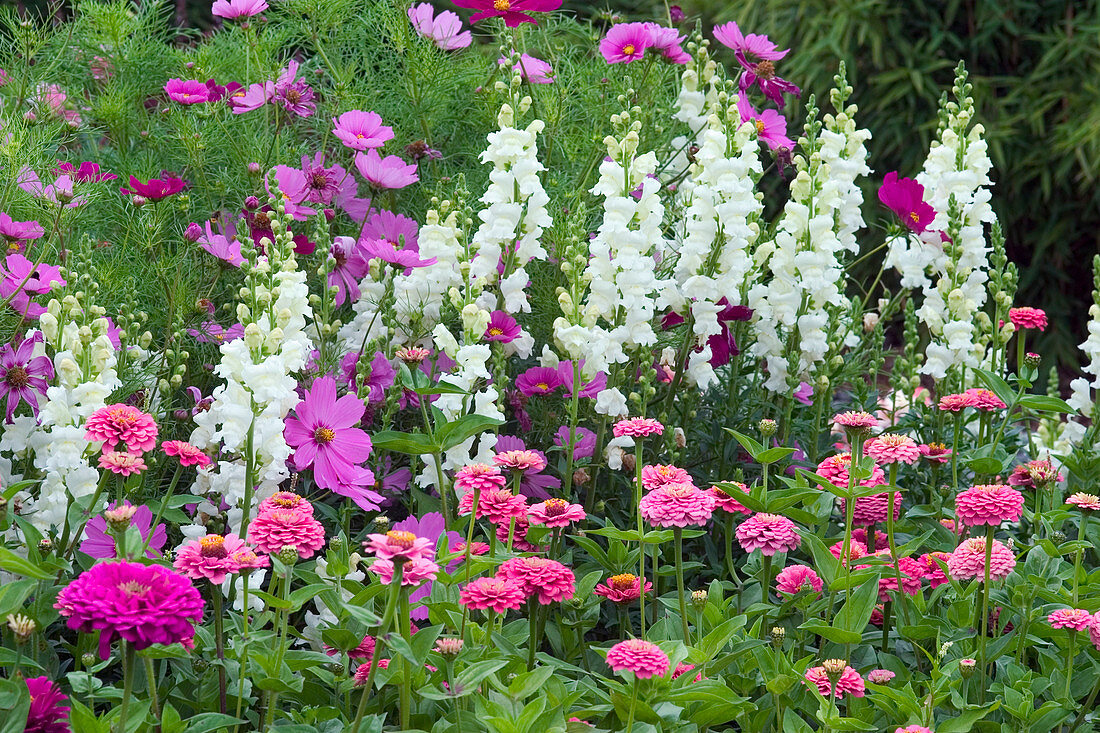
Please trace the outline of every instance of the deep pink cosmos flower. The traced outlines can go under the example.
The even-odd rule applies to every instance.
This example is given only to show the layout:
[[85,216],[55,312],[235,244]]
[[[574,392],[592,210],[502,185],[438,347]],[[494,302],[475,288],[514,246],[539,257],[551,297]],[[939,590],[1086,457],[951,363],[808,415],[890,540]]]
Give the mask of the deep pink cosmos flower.
[[367,399],[369,403],[381,403],[385,398],[385,392],[394,384],[396,377],[396,370],[382,351],[377,351],[370,360],[369,369],[369,375],[364,383],[358,369],[359,362],[366,358],[357,352],[351,352],[341,359],[341,370],[350,390],[356,390],[360,388],[367,390]]
[[363,417],[365,406],[357,396],[350,394],[337,399],[336,384],[333,377],[327,375],[315,380],[301,402],[295,407],[295,416],[286,418],[284,433],[287,443],[296,450],[292,459],[298,471],[312,467],[315,482],[321,487],[350,498],[367,512],[379,508],[382,497],[367,487],[374,483],[373,473],[359,465],[370,456],[372,446],[369,436],[356,426]]
[[81,162],[78,167],[74,167],[72,163],[59,161],[57,168],[53,171],[56,175],[67,174],[78,182],[93,182],[117,179],[116,175],[105,172],[101,172],[99,164],[88,161]]
[[275,82],[271,100],[282,105],[284,109],[300,117],[309,117],[315,112],[314,93],[313,88],[297,77],[299,66],[297,61],[291,60]]
[[[577,426],[573,431],[574,447],[574,460],[591,457],[595,452],[596,435],[593,431]],[[566,450],[570,439],[570,427],[566,425],[560,427],[554,436],[554,444]]]
[[521,607],[526,599],[526,595],[522,587],[517,583],[511,580],[495,577],[484,577],[473,580],[460,590],[459,602],[471,610],[491,609],[497,613],[502,613],[510,609],[515,610]]
[[623,63],[629,63],[643,58],[653,40],[646,23],[634,22],[614,24],[608,31],[605,37],[600,41],[599,50],[609,64]]
[[562,384],[560,376],[557,370],[547,367],[533,367],[516,377],[515,385],[523,395],[530,397],[536,395],[553,393]]
[[236,558],[243,550],[248,550],[255,554],[247,544],[236,535],[230,534],[224,536],[216,534],[209,534],[186,543],[178,550],[173,566],[194,580],[206,579],[215,584],[221,584],[228,575],[240,571]]
[[555,560],[541,557],[521,557],[504,561],[497,570],[496,577],[509,580],[520,586],[525,596],[536,596],[539,603],[545,605],[571,599],[575,591],[575,578],[573,572],[563,564]]
[[31,338],[23,338],[14,349],[10,343],[0,347],[0,392],[6,399],[6,421],[10,422],[20,402],[25,402],[30,406],[33,415],[37,418],[39,398],[45,396],[48,386],[48,380],[52,379],[55,373],[52,361],[46,355],[34,356],[35,348],[43,343],[43,334],[37,330]]
[[[838,697],[848,694],[862,698],[865,694],[865,683],[857,671],[843,662],[836,660],[826,660],[826,664],[831,666],[834,662],[838,668],[843,664],[843,668],[835,684],[835,692]],[[804,676],[807,683],[814,685],[823,696],[828,698],[832,695],[834,689],[825,665],[808,668]]]
[[572,523],[585,520],[586,514],[582,506],[578,504],[572,504],[562,499],[552,498],[528,507],[528,518],[531,523],[542,525],[551,528],[560,528],[565,527]]
[[36,221],[15,221],[8,214],[0,212],[0,239],[6,243],[6,248],[9,252],[14,251],[21,251],[29,241],[42,237],[44,233],[43,227]]
[[776,46],[766,35],[750,34],[743,34],[737,23],[733,21],[714,27],[713,32],[716,40],[736,52],[740,52],[754,56],[759,59],[774,61],[782,59],[789,53],[789,49],[779,51]]
[[210,101],[210,91],[204,83],[199,81],[178,79],[169,79],[163,89],[170,99],[184,105],[200,104]]
[[[739,514],[751,515],[753,512],[744,506],[733,496],[718,486],[711,486],[707,491],[715,498],[715,509],[723,511],[729,514]],[[748,486],[740,482],[727,482],[732,484],[746,494],[750,491]]]
[[793,596],[805,591],[809,591],[816,595],[822,593],[823,581],[813,569],[803,565],[792,565],[782,569],[776,576],[776,587],[778,592]]
[[99,651],[101,659],[108,659],[111,642],[118,637],[130,642],[138,651],[155,644],[191,644],[194,634],[194,624],[201,622],[204,605],[201,595],[188,578],[158,565],[145,565],[129,562],[106,562],[94,565],[79,576],[59,593],[54,607],[67,619],[69,628],[86,633],[100,630]]
[[127,450],[132,453],[143,453],[153,449],[156,443],[158,428],[153,417],[130,405],[119,403],[101,408],[93,413],[85,423],[85,439],[91,442],[102,441],[104,449],[114,449],[119,442],[125,443]]
[[432,41],[439,49],[447,51],[456,50],[470,46],[472,42],[472,32],[462,30],[462,22],[458,15],[450,11],[440,11],[438,15],[434,15],[434,9],[430,3],[424,2],[410,6],[407,11],[408,18],[419,35]]
[[[593,378],[587,382],[581,381],[579,396],[583,398],[595,399],[600,391],[607,388],[607,373],[598,371]],[[572,360],[563,360],[558,363],[557,370],[561,384],[567,396],[572,397],[574,390],[574,364]],[[583,371],[584,360],[582,359],[580,365]]]
[[629,639],[616,644],[609,649],[606,659],[608,665],[616,672],[625,670],[632,672],[640,679],[663,676],[668,670],[670,665],[669,657],[656,644],[640,639]]
[[333,133],[345,146],[358,151],[381,147],[389,140],[393,139],[394,135],[392,127],[382,125],[382,117],[375,112],[365,112],[358,110],[352,110],[343,113],[337,118],[333,118],[334,129]]
[[914,179],[897,176],[898,172],[891,172],[886,175],[883,183],[878,192],[879,201],[897,215],[905,227],[917,234],[923,233],[936,216],[934,208],[924,200],[924,187]]
[[235,19],[251,17],[268,9],[267,3],[263,0],[215,0],[211,9],[212,15],[227,19]]
[[[521,79],[533,84],[554,84],[554,74],[551,64],[535,57],[524,53],[519,55],[513,67],[513,72],[518,71]],[[510,57],[502,56],[498,60],[498,65],[504,65]],[[514,50],[510,53],[513,58],[517,56]]]
[[1048,615],[1048,623],[1055,629],[1069,629],[1074,631],[1078,631],[1089,628],[1093,625],[1094,621],[1093,617],[1088,611],[1080,609],[1060,609],[1053,612]]
[[675,483],[664,485],[654,489],[643,496],[639,504],[640,515],[655,527],[683,527],[695,525],[705,525],[709,520],[714,510],[715,502],[713,495],[700,489],[689,483]]
[[[101,513],[89,520],[85,527],[84,538],[79,547],[80,552],[97,559],[117,558],[116,542],[114,537],[109,533],[105,516]],[[129,523],[138,529],[143,542],[147,543],[146,557],[153,559],[157,558],[167,539],[167,532],[164,524],[159,524],[151,531],[153,514],[148,506],[142,505],[137,507]],[[112,503],[107,510],[112,510],[117,506]],[[123,507],[130,506],[129,502],[123,502]]]
[[276,554],[285,547],[294,547],[302,559],[308,559],[324,546],[325,536],[323,525],[310,515],[291,509],[280,509],[260,513],[248,526],[248,539],[258,550],[270,554]]
[[[948,562],[948,572],[952,577],[962,580],[977,579],[984,582],[985,570],[986,538],[980,536],[964,540],[952,553]],[[993,540],[989,572],[991,580],[1001,580],[1008,576],[1016,564],[1015,556],[1004,544],[997,540]]]
[[1019,519],[1024,505],[1024,497],[1020,492],[1004,484],[990,484],[988,485],[976,485],[959,493],[956,498],[956,515],[966,526],[985,525],[999,526],[1003,522],[1013,522]]
[[382,210],[372,214],[364,223],[360,235],[360,239],[369,241],[376,240],[383,240],[395,250],[404,249],[411,249],[418,252],[418,226],[415,220],[388,210]]
[[55,683],[45,676],[26,678],[25,683],[31,700],[23,733],[72,733],[68,721],[70,708],[65,704],[68,700]]
[[364,240],[360,240],[365,256],[369,259],[380,259],[402,270],[424,267],[437,263],[437,259],[433,257],[425,260],[420,259],[418,248],[415,244],[401,248],[395,246],[389,242],[381,239],[373,240]]
[[199,329],[187,329],[187,333],[201,343],[208,343],[221,344],[231,342],[244,336],[244,326],[240,324],[234,324],[226,328],[215,322],[208,321],[201,324]]
[[[641,585],[639,578],[631,573],[613,575],[608,578],[605,584],[598,584],[593,591],[594,594],[604,597],[617,604],[630,604],[640,599]],[[647,594],[652,592],[653,587],[652,582],[646,581],[644,590]]]
[[619,437],[628,436],[636,438],[646,437],[652,435],[662,435],[665,427],[658,421],[654,419],[641,417],[622,419],[613,425],[613,433],[614,437]]
[[370,264],[368,254],[363,242],[344,236],[335,236],[330,252],[335,262],[332,271],[328,273],[327,280],[328,286],[337,288],[333,302],[337,307],[349,300],[353,302],[358,300],[361,294],[359,284],[369,271]]
[[129,188],[121,186],[120,191],[127,195],[140,196],[148,200],[160,200],[180,192],[187,186],[187,182],[164,170],[164,179],[150,178],[147,183],[143,183],[132,174],[129,178]]
[[64,286],[67,282],[60,276],[60,268],[43,262],[36,265],[18,252],[7,255],[0,269],[0,296],[8,299],[8,305],[23,318],[37,319],[45,312],[45,308],[31,300],[30,294],[47,294],[57,285]]
[[1048,322],[1045,311],[1041,309],[1030,307],[1009,308],[1009,318],[1011,323],[1018,329],[1037,329],[1041,331],[1045,330]]
[[787,120],[777,110],[767,109],[759,112],[753,108],[744,92],[739,92],[737,102],[738,111],[743,123],[749,121],[754,123],[757,133],[757,139],[761,140],[772,150],[782,148],[793,149],[794,143],[787,135]]
[[383,159],[374,148],[365,153],[356,153],[355,162],[356,167],[365,180],[375,187],[382,189],[401,189],[418,181],[417,166],[413,164],[407,164],[398,156],[387,156]]
[[797,532],[795,524],[787,518],[775,514],[761,513],[752,516],[738,527],[735,534],[739,544],[745,552],[751,552],[759,548],[763,555],[769,556],[796,549],[801,544],[801,538]]
[[239,89],[228,95],[226,100],[234,114],[241,114],[258,109],[268,103],[274,98],[275,90],[275,84],[271,80],[259,83],[254,83],[246,89]]
[[491,312],[489,321],[484,336],[485,341],[494,341],[504,343],[510,343],[520,336],[520,327],[514,318],[506,312],[501,310],[496,310]]
[[562,0],[453,0],[454,4],[459,7],[478,10],[470,19],[473,24],[487,18],[496,17],[503,18],[507,27],[513,28],[525,22],[535,24],[536,20],[528,13],[535,12],[549,12],[561,8]]
[[205,225],[205,232],[199,236],[196,242],[202,249],[234,267],[240,267],[244,260],[241,250],[241,244],[236,235],[236,228],[231,224],[223,225],[221,234],[214,232],[211,222],[207,221]]
[[660,56],[671,63],[678,64],[686,64],[692,57],[683,49],[683,42],[687,39],[675,29],[650,22],[644,24],[650,37],[649,48],[654,51]]

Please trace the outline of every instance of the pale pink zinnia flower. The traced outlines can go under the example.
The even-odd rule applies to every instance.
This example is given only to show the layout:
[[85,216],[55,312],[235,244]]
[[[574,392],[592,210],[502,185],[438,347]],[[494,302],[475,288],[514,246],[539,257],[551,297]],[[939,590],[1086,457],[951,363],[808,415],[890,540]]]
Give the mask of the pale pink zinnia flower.
[[[732,496],[721,488],[717,486],[712,486],[707,491],[715,498],[715,509],[723,511],[730,514],[735,514],[739,513],[749,515],[753,512],[745,507]],[[749,491],[748,486],[740,482],[724,482],[734,485],[744,493],[748,495]]]
[[365,551],[373,554],[382,559],[391,560],[398,558],[409,560],[421,557],[434,557],[435,551],[434,542],[426,537],[420,537],[411,532],[405,531],[390,531],[385,533],[368,534],[363,544]]
[[[592,592],[596,595],[602,596],[615,603],[622,604],[628,604],[638,600],[641,593],[641,586],[640,579],[632,574],[626,573],[612,576],[608,578],[605,584],[598,584]],[[645,593],[651,593],[653,586],[651,582],[646,581],[645,586]]]
[[1077,492],[1066,499],[1065,503],[1075,507],[1084,512],[1100,511],[1100,497],[1082,492]]
[[892,680],[896,676],[894,672],[886,669],[873,669],[866,675],[866,680],[875,684],[886,684]]
[[263,514],[278,509],[296,511],[308,516],[313,516],[314,511],[312,505],[305,499],[298,494],[286,491],[280,491],[261,501],[258,507],[257,514]]
[[1048,623],[1055,629],[1069,629],[1075,631],[1079,631],[1091,627],[1094,622],[1093,616],[1088,611],[1081,609],[1060,609],[1053,612],[1048,615]]
[[1030,307],[1009,308],[1009,321],[1018,329],[1036,329],[1043,331],[1048,323],[1045,311],[1041,309]]
[[1006,408],[1006,404],[994,393],[991,390],[983,388],[972,388],[965,391],[970,396],[972,401],[972,406],[980,410],[987,411],[992,411]]
[[[487,491],[483,490],[480,495],[475,518],[487,518],[495,524],[508,524],[512,518],[526,517],[527,511],[526,501],[524,497],[515,495],[508,491],[495,488]],[[458,513],[462,515],[469,514],[473,509],[474,493],[467,493],[459,500]]]
[[506,560],[499,566],[496,577],[514,582],[523,590],[525,596],[537,595],[538,602],[544,605],[571,599],[575,592],[575,576],[570,569],[558,561],[540,557],[523,557]]
[[872,414],[861,411],[849,411],[836,414],[833,419],[833,424],[848,430],[863,431],[868,431],[878,426],[878,420]]
[[938,404],[938,408],[942,411],[959,412],[966,408],[976,406],[974,397],[968,393],[964,393],[952,394],[941,397]]
[[185,441],[174,440],[162,442],[161,448],[167,456],[177,456],[182,466],[189,466],[196,465],[203,467],[211,465],[211,458],[198,448],[191,444]]
[[[865,693],[865,684],[861,676],[851,666],[845,665],[835,685],[835,693],[839,697],[846,693],[858,697],[863,697]],[[830,681],[825,666],[817,666],[806,670],[805,677],[806,683],[815,685],[820,693],[826,697],[830,697],[833,691],[833,686]],[[826,660],[831,663],[836,660]]]
[[759,548],[763,555],[771,556],[779,552],[791,551],[800,546],[801,539],[793,522],[782,516],[766,513],[762,513],[752,516],[740,525],[736,531],[736,538],[744,551],[749,553]]
[[629,639],[616,644],[609,649],[606,659],[608,665],[616,672],[626,670],[632,672],[640,679],[662,676],[668,671],[670,664],[669,658],[656,644],[640,639]]
[[711,518],[715,504],[714,496],[688,483],[677,483],[661,486],[644,495],[638,505],[642,517],[655,526],[664,527],[685,527],[691,525],[705,525]]
[[494,455],[493,460],[495,464],[513,471],[531,471],[536,473],[542,471],[546,466],[546,460],[538,452],[531,450],[510,450]]
[[132,406],[119,403],[100,408],[89,417],[85,425],[85,439],[91,442],[102,441],[105,449],[114,449],[119,442],[124,442],[129,453],[143,453],[155,447],[158,430],[155,420],[151,416]]
[[643,466],[641,478],[643,490],[650,491],[661,486],[673,483],[693,483],[693,479],[685,469],[672,465],[657,464]]
[[823,586],[823,581],[812,568],[801,565],[792,565],[782,569],[776,576],[776,586],[778,592],[794,596],[805,590],[811,591],[815,594],[820,594]]
[[501,472],[499,467],[478,463],[461,467],[456,473],[454,479],[455,490],[461,492],[472,495],[476,489],[484,492],[494,488],[503,488],[506,484],[506,478]]
[[920,447],[911,437],[895,434],[883,434],[867,442],[865,446],[865,453],[873,458],[879,464],[901,463],[910,464],[916,462],[921,455]]
[[239,567],[235,557],[241,550],[249,549],[246,543],[234,534],[225,535],[209,534],[186,543],[178,551],[173,566],[194,580],[206,578],[215,585],[223,583],[227,575],[238,571]]
[[528,518],[531,523],[542,525],[551,528],[560,528],[585,519],[586,514],[582,506],[578,504],[572,504],[562,499],[552,498],[528,507]]
[[324,546],[325,537],[323,525],[311,516],[297,511],[285,509],[277,509],[260,515],[248,526],[248,540],[260,550],[270,554],[276,554],[283,548],[289,546],[295,548],[302,559],[308,559]]
[[[948,561],[948,571],[952,577],[961,580],[976,579],[984,581],[985,569],[986,537],[973,537],[962,542],[951,555]],[[991,580],[1002,580],[1010,574],[1016,563],[1015,555],[1004,544],[997,540],[993,540],[989,572]]]
[[664,426],[658,421],[654,419],[641,417],[637,417],[617,421],[613,427],[613,433],[614,437],[620,437],[627,436],[637,438],[663,434]]
[[510,580],[494,577],[483,577],[473,580],[460,590],[459,603],[471,609],[491,609],[499,614],[511,609],[519,609],[527,598],[520,584]]
[[1019,520],[1024,504],[1024,497],[1020,492],[1004,484],[991,484],[987,485],[976,485],[959,493],[956,498],[956,515],[966,526],[985,525],[999,526],[1002,522]]

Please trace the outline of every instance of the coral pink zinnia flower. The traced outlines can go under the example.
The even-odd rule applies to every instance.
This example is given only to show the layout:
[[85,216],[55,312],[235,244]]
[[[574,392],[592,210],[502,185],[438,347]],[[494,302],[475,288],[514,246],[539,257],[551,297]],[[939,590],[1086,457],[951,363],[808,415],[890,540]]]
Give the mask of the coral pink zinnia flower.
[[[850,694],[856,697],[863,697],[865,693],[865,684],[861,676],[851,666],[845,665],[835,685],[835,692],[838,697],[846,693]],[[806,683],[815,685],[820,693],[826,697],[830,697],[833,689],[825,666],[817,666],[806,670],[805,677]]]
[[716,501],[711,493],[701,490],[689,483],[674,483],[661,486],[645,494],[639,504],[639,510],[643,518],[655,526],[664,527],[685,527],[691,525],[705,525],[711,518]]
[[506,484],[506,478],[501,472],[499,467],[486,464],[478,463],[464,466],[457,471],[454,478],[454,486],[457,491],[472,495],[477,490],[484,492],[496,488],[503,488]]
[[616,672],[626,670],[632,672],[640,679],[662,676],[668,671],[670,664],[669,658],[656,644],[640,639],[629,639],[616,644],[609,649],[606,659],[608,665]]
[[[948,561],[948,571],[952,577],[961,580],[976,579],[984,581],[985,569],[986,537],[973,537],[962,542],[951,555]],[[993,540],[989,572],[991,580],[1002,580],[1010,574],[1016,563],[1015,555],[1004,544],[997,540]]]
[[104,468],[118,475],[127,476],[140,473],[148,469],[142,455],[116,451],[106,451],[99,457],[98,464],[100,468]]
[[641,417],[623,419],[615,423],[613,427],[613,433],[614,437],[621,437],[626,436],[638,438],[656,434],[657,435],[663,434],[664,426],[658,421],[654,419]]
[[966,392],[942,396],[938,404],[938,408],[942,411],[959,412],[966,408],[976,406],[973,396]]
[[934,733],[933,729],[917,724],[914,724],[903,727],[897,727],[894,733]]
[[[711,486],[707,491],[715,498],[715,509],[731,514],[739,513],[749,515],[753,512],[745,507],[730,494],[718,486]],[[750,490],[748,486],[740,482],[724,482],[734,485],[744,493],[748,494]]]
[[919,445],[910,437],[897,434],[883,434],[867,442],[864,448],[866,455],[872,456],[878,464],[902,463],[911,464],[917,461],[921,454]]
[[866,676],[866,680],[875,684],[886,684],[892,680],[896,676],[894,672],[886,669],[872,669]]
[[914,179],[898,176],[898,172],[891,172],[886,175],[883,183],[878,192],[879,201],[897,215],[905,227],[917,234],[923,233],[936,217],[935,209],[924,200],[924,187]]
[[918,445],[922,457],[931,462],[943,463],[949,462],[951,458],[952,450],[942,443],[934,443]]
[[641,479],[643,490],[650,491],[664,485],[675,483],[682,483],[693,484],[693,479],[685,469],[670,465],[657,464],[643,466]]
[[125,442],[128,452],[140,454],[150,450],[155,446],[158,429],[153,417],[132,406],[120,403],[107,406],[95,411],[88,419],[85,425],[85,439],[91,442],[102,441],[105,449],[114,449],[119,442]]
[[25,682],[30,698],[30,704],[25,725],[23,729],[25,733],[72,733],[68,720],[70,708],[65,704],[68,700],[55,683],[46,676],[26,678]]
[[[417,586],[425,582],[434,580],[440,568],[434,561],[426,557],[418,557],[405,562],[402,567],[401,586]],[[395,572],[395,566],[393,560],[383,559],[378,559],[370,566],[370,570],[377,575],[382,583],[387,585],[391,583]]]
[[802,565],[792,565],[782,569],[776,576],[776,586],[778,592],[794,596],[805,590],[818,594],[822,591],[823,581],[813,569]]
[[[623,604],[628,604],[638,600],[640,596],[641,586],[639,578],[631,573],[613,575],[608,578],[605,584],[598,584],[592,593],[606,598],[614,603]],[[651,582],[646,581],[645,586],[645,593],[651,593],[653,586]]]
[[363,544],[366,551],[382,559],[391,560],[398,558],[409,560],[421,557],[434,557],[435,551],[434,543],[428,537],[420,537],[409,531],[390,531],[385,533],[368,534]]
[[515,582],[523,591],[526,596],[537,595],[538,601],[544,605],[571,599],[575,591],[575,577],[572,571],[563,564],[555,560],[539,557],[521,557],[504,561],[497,570],[496,577]]
[[291,509],[276,509],[259,515],[248,527],[248,540],[265,553],[276,554],[283,548],[289,546],[295,548],[302,559],[308,559],[324,546],[325,536],[323,525],[311,516]]
[[1088,611],[1080,609],[1060,609],[1053,612],[1048,615],[1048,623],[1055,629],[1069,629],[1075,631],[1079,631],[1091,627],[1094,622],[1093,616]]
[[512,471],[531,471],[537,473],[547,467],[546,459],[536,451],[530,450],[510,450],[494,455],[493,460],[497,465]]
[[999,526],[1002,522],[1019,520],[1024,504],[1024,497],[1020,492],[1004,484],[991,484],[987,485],[976,485],[959,493],[956,498],[956,516],[967,526],[984,525]]
[[476,23],[484,19],[494,17],[502,17],[507,27],[512,28],[516,27],[522,23],[529,23],[536,24],[536,20],[528,13],[535,12],[548,12],[559,9],[563,0],[452,0],[459,7],[473,9],[479,11],[470,17],[470,23]]
[[491,609],[499,614],[511,609],[519,609],[525,601],[527,595],[519,584],[507,579],[495,577],[483,577],[474,580],[469,583],[460,591],[459,602],[470,609]]
[[560,528],[585,519],[586,514],[582,506],[578,504],[572,504],[562,499],[552,498],[528,507],[528,518],[530,522],[551,528]]
[[[853,539],[849,543],[848,561],[858,560],[868,555],[868,548],[863,542]],[[843,541],[839,541],[829,548],[832,555],[839,560],[842,560],[842,564],[847,564],[841,557],[843,553]]]
[[1036,329],[1043,331],[1048,323],[1045,311],[1041,309],[1030,307],[1009,308],[1009,318],[1011,323],[1018,329]]
[[1084,512],[1089,512],[1100,511],[1100,497],[1082,492],[1077,492],[1066,499],[1065,504],[1073,506]]
[[186,466],[196,465],[203,467],[210,465],[211,461],[210,457],[193,445],[185,441],[172,440],[163,442],[161,447],[166,455],[178,457],[181,465]]
[[925,579],[929,579],[930,587],[933,589],[949,581],[945,572],[945,568],[951,556],[951,553],[936,551],[922,554],[918,559],[924,571],[923,575]]
[[1003,409],[1007,406],[998,396],[989,389],[981,388],[972,388],[965,391],[970,396],[972,401],[972,406],[980,410],[989,411]]
[[299,512],[307,516],[313,516],[313,506],[305,499],[299,495],[288,491],[280,491],[261,501],[257,510],[257,514],[263,514],[277,509],[294,511]]
[[67,618],[69,628],[86,633],[100,630],[99,651],[101,659],[108,659],[111,642],[118,636],[129,642],[139,651],[155,644],[191,644],[194,634],[194,624],[201,621],[204,605],[201,595],[188,578],[159,565],[145,565],[129,562],[105,562],[94,565],[75,579],[58,594],[54,608]]
[[[487,518],[492,522],[499,525],[508,525],[512,518],[526,517],[527,509],[525,497],[514,495],[506,490],[493,488],[489,490],[483,490],[480,495],[475,518]],[[459,500],[458,513],[464,515],[473,511],[474,493],[467,493]]]
[[209,534],[186,543],[178,551],[173,566],[194,580],[205,578],[218,585],[224,582],[227,574],[235,573],[240,569],[235,557],[243,550],[250,549],[246,543],[234,534],[225,535]]
[[775,514],[762,513],[752,516],[740,525],[736,531],[736,538],[744,551],[749,553],[759,548],[763,555],[771,556],[779,552],[791,551],[799,547],[801,540],[795,525],[790,519]]

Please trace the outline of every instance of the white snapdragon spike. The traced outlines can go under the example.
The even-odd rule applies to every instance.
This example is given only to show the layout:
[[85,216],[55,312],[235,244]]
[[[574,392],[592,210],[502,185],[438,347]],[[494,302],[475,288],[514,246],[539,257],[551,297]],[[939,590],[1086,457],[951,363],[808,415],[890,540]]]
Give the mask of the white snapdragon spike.
[[1090,319],[1087,324],[1088,336],[1086,340],[1079,345],[1088,361],[1082,368],[1082,372],[1093,376],[1089,385],[1092,389],[1100,389],[1100,304],[1094,302],[1089,309]]
[[[720,79],[717,62],[710,58],[705,46],[700,46],[681,72],[681,88],[677,98],[674,118],[688,127],[689,133],[677,136],[671,141],[673,156],[663,174],[665,180],[679,179],[691,164],[688,153],[692,145],[702,146],[701,138],[707,128],[710,116],[720,112],[717,83]],[[685,185],[690,186],[692,182],[685,180],[681,188]]]
[[[865,144],[871,133],[855,127],[855,105],[825,117],[824,129],[811,117],[806,135],[798,142],[804,154],[794,157],[796,175],[790,185],[790,195],[772,242],[757,247],[757,260],[764,264],[772,279],[750,287],[748,299],[754,313],[757,340],[751,354],[766,361],[769,376],[763,386],[775,392],[787,392],[791,382],[811,381],[816,368],[836,345],[837,338],[850,330],[850,304],[844,295],[843,255],[857,251],[854,234],[864,224],[858,211],[862,198],[856,181],[869,173]],[[834,90],[834,105],[841,107],[846,96]]]

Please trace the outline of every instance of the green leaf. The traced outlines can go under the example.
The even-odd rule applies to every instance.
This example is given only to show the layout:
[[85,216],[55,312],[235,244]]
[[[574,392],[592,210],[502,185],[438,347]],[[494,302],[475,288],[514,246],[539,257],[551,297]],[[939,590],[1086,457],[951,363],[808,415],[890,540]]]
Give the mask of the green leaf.
[[781,447],[775,447],[762,451],[756,458],[757,462],[761,464],[769,464],[777,462],[789,456],[795,452],[795,448]]
[[991,457],[981,457],[972,459],[967,462],[967,466],[977,474],[981,474],[994,475],[1002,472],[1003,464],[997,458]]
[[1011,404],[1015,399],[1016,393],[1004,379],[986,370],[980,369],[973,370],[981,381],[992,391],[1007,405]]
[[34,563],[17,555],[8,549],[0,547],[0,569],[19,575],[40,580],[53,580],[55,576]]
[[22,608],[24,602],[33,590],[36,584],[35,580],[25,579],[0,585],[0,618],[5,618],[7,614],[15,612]]
[[484,660],[470,664],[457,675],[455,681],[455,696],[461,696],[473,693],[485,678],[507,665],[507,660],[497,659],[495,660]]
[[439,625],[419,630],[408,642],[398,634],[389,634],[386,638],[386,645],[416,666],[422,666],[433,647],[443,627]]
[[834,581],[841,566],[839,560],[834,556],[819,537],[813,532],[809,530],[801,530],[800,534],[804,543],[809,545],[811,553],[814,559],[814,564],[827,586],[831,586]]
[[811,632],[819,635],[828,640],[838,644],[859,644],[862,639],[861,633],[856,633],[832,626],[818,619],[810,619],[799,626],[799,629]]
[[326,584],[311,584],[294,591],[290,594],[291,610],[296,611],[300,609],[304,604],[315,597],[321,592],[329,589],[331,587]]
[[442,452],[439,443],[431,441],[426,435],[419,433],[404,433],[396,431],[381,431],[370,437],[375,450],[383,450],[411,455],[424,455]]
[[514,679],[508,689],[508,695],[518,701],[525,700],[546,684],[557,670],[551,666],[544,666],[518,676]]
[[449,450],[471,437],[487,431],[502,424],[501,420],[476,414],[469,414],[445,424],[436,431],[436,439],[443,451]]
[[23,733],[31,701],[27,687],[22,680],[3,680],[0,690],[3,694],[4,707],[0,709],[0,733]]
[[981,707],[954,714],[952,717],[937,724],[936,729],[937,733],[967,733],[971,731],[974,723],[999,708],[1000,702],[995,702],[988,706]]
[[[70,707],[69,720],[72,730],[84,733],[109,733],[110,725],[105,721],[99,721],[89,708],[71,697],[67,703]],[[165,724],[163,733],[175,733],[183,728],[172,728]],[[172,722],[166,711],[165,719],[168,723]],[[175,718],[178,722],[178,712]]]
[[850,595],[841,609],[837,614],[835,621],[840,628],[856,634],[862,634],[874,609],[878,596],[879,583],[875,580],[867,580]]
[[244,723],[247,724],[246,720],[236,718],[232,716],[219,713],[210,713],[202,713],[189,719],[186,733],[209,733],[216,730]]
[[739,442],[752,457],[756,462],[758,456],[762,453],[764,449],[762,444],[750,437],[728,428],[723,428]]
[[1059,398],[1045,395],[1025,395],[1020,399],[1018,404],[1022,408],[1037,411],[1070,414],[1078,412],[1065,401]]

